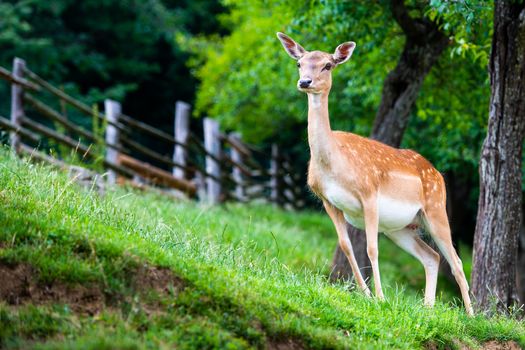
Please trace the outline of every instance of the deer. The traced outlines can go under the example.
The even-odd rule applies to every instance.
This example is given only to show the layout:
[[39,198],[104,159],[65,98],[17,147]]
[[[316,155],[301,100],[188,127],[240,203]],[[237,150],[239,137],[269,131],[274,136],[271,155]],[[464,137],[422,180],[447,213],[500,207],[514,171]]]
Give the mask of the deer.
[[461,261],[453,245],[446,209],[446,192],[444,178],[437,169],[421,155],[409,149],[397,149],[383,143],[348,132],[331,130],[328,104],[332,81],[332,73],[335,68],[349,60],[356,46],[354,41],[345,42],[337,46],[333,54],[320,51],[308,51],[284,33],[278,32],[277,36],[288,55],[296,61],[299,73],[298,90],[307,94],[308,102],[307,134],[310,153],[307,182],[313,193],[321,199],[325,210],[332,221],[338,236],[338,242],[350,265],[357,285],[370,298],[371,293],[359,269],[346,228],[347,222],[365,232],[367,253],[371,263],[376,299],[385,300],[381,285],[378,258],[378,233],[382,232],[401,248],[420,261],[424,268],[426,282],[424,296],[424,305],[434,307],[440,255],[420,237],[420,229],[428,232],[447,261],[459,287],[467,314],[473,315],[468,286]]

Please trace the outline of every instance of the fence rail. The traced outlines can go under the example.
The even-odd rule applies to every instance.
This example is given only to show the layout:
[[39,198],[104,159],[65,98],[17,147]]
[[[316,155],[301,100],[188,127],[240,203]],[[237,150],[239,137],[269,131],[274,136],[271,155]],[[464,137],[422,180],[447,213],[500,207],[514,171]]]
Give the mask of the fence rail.
[[[11,146],[19,153],[38,152],[38,158],[49,161],[55,159],[35,150],[46,142],[61,145],[81,156],[81,160],[92,164],[98,162],[107,170],[109,182],[117,182],[119,177],[156,186],[175,189],[193,197],[212,203],[218,203],[226,200],[247,201],[261,199],[291,208],[301,208],[305,203],[305,191],[287,156],[283,154],[277,145],[272,146],[270,155],[242,141],[240,135],[234,132],[228,134],[220,131],[220,126],[217,121],[207,118],[203,120],[203,139],[199,137],[190,130],[190,105],[180,101],[176,102],[173,135],[122,113],[120,103],[106,99],[103,113],[98,112],[98,108],[91,107],[48,82],[27,67],[24,60],[15,57],[12,72],[0,66],[0,78],[11,84],[11,115],[10,120],[0,116],[0,128],[9,131]],[[106,127],[102,134],[78,125],[68,118],[65,106],[71,106],[85,117],[90,117],[94,123],[101,123]],[[165,144],[165,149],[173,148],[173,154],[163,154],[143,144],[135,137],[138,133]],[[62,113],[44,101],[46,94],[59,102]],[[38,118],[31,117],[38,114]]]

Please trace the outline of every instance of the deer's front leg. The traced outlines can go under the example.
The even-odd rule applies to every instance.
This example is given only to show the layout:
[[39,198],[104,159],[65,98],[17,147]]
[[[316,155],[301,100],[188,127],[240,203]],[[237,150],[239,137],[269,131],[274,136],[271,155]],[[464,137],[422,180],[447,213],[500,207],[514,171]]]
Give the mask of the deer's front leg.
[[363,205],[367,246],[367,253],[371,263],[373,272],[375,291],[376,297],[384,301],[384,296],[382,291],[378,261],[378,216],[377,199],[375,195],[371,197],[363,200]]
[[353,274],[358,286],[367,296],[371,296],[370,291],[363,278],[356,260],[350,239],[346,230],[346,222],[343,213],[338,209],[333,206],[325,200],[323,200],[324,207],[333,222],[337,232],[339,239],[339,244],[341,248],[348,260],[352,270]]

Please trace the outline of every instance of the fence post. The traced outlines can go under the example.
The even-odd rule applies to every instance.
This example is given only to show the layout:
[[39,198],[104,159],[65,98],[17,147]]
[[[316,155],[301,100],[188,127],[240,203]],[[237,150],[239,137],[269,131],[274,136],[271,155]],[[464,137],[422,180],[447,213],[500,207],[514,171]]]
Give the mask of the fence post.
[[216,160],[220,158],[220,150],[219,127],[218,122],[210,118],[204,118],[203,129],[204,127],[204,144],[206,152],[207,152],[205,161],[206,165],[206,172],[216,178],[206,177],[207,199],[211,204],[215,204],[220,201],[221,189],[221,183],[216,180],[221,178],[220,165]]
[[271,158],[270,165],[270,172],[271,178],[270,182],[271,194],[270,198],[273,203],[280,204],[281,202],[281,183],[279,175],[280,175],[279,156],[279,149],[276,144],[272,144]]
[[[240,201],[244,201],[245,199],[243,179],[242,173],[240,168],[234,164],[232,167],[232,177],[236,184],[235,187],[235,197]],[[231,155],[232,161],[238,164],[243,165],[243,158],[242,153],[238,151],[236,147],[231,147]],[[229,133],[230,138],[240,143],[241,139],[240,134],[236,132]]]
[[195,172],[195,176],[193,180],[197,188],[197,197],[200,202],[206,201],[207,196],[206,193],[206,183],[205,178],[202,173],[201,171],[197,170]]
[[[120,131],[114,125],[118,123],[121,112],[121,107],[120,103],[109,99],[106,99],[104,102],[105,116],[108,122],[106,130],[105,140],[107,144],[116,145],[120,145]],[[118,151],[113,148],[106,147],[106,160],[114,164],[118,164]],[[108,181],[111,185],[116,183],[116,173],[112,170],[108,170]]]
[[[23,104],[23,87],[15,83],[12,83],[11,90],[11,122],[17,127],[21,126],[21,119],[24,115]],[[23,78],[23,75],[26,64],[24,60],[19,58],[14,58],[13,62],[13,66],[12,73],[14,77],[19,78]],[[17,152],[18,152],[20,145],[20,137],[15,130],[10,133],[10,143],[12,148]]]
[[[189,124],[190,104],[181,101],[177,101],[176,104],[175,116],[174,131],[174,140],[181,144],[175,144],[174,148],[173,159],[174,162],[181,165],[186,166],[187,151],[185,147],[186,146],[189,133]],[[186,174],[185,169],[174,166],[172,170],[173,176],[179,178],[186,178]]]

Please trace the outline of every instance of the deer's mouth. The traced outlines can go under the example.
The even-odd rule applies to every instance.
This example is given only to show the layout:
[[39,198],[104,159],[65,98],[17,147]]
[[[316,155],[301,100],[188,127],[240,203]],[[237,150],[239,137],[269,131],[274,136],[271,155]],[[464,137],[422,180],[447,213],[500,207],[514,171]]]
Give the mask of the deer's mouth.
[[312,86],[306,87],[308,88],[303,88],[299,86],[297,87],[299,91],[307,93],[320,93],[321,91]]

